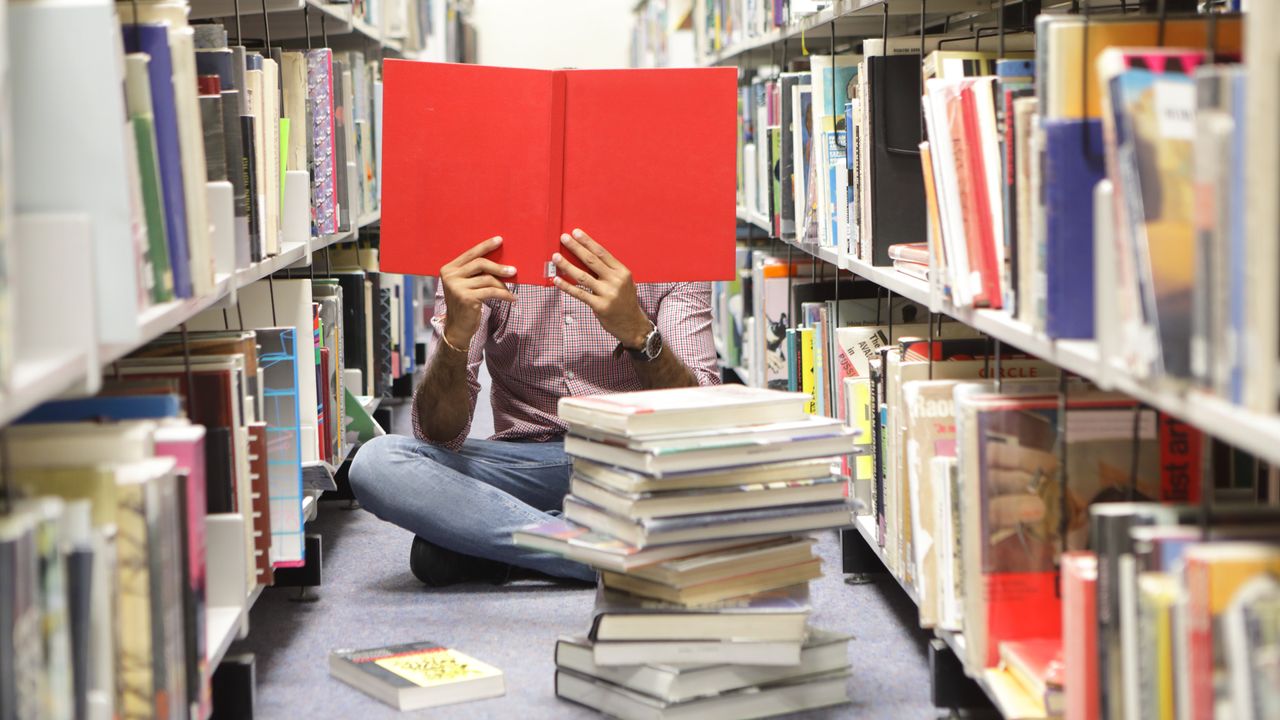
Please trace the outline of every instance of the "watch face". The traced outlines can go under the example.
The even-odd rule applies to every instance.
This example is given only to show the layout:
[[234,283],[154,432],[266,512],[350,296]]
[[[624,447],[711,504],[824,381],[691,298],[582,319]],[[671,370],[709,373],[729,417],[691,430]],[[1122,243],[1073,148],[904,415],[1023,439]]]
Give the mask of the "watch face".
[[651,359],[656,358],[661,352],[663,345],[661,336],[656,328],[647,336],[643,352]]

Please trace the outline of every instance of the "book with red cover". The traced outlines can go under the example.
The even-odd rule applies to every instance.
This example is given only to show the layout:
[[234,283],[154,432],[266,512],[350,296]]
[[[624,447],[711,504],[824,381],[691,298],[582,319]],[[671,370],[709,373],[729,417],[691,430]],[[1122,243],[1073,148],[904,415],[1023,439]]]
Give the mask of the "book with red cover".
[[494,235],[505,241],[489,258],[516,267],[515,283],[550,285],[548,262],[561,250],[560,235],[579,227],[599,241],[630,269],[637,283],[733,279],[736,223],[736,68],[548,71],[390,60],[384,65],[384,168],[381,261],[384,272],[431,275],[467,249]]
[[1063,655],[1064,666],[1065,720],[1095,720],[1099,717],[1100,703],[1098,682],[1097,621],[1096,587],[1098,571],[1097,555],[1089,551],[1073,551],[1062,554],[1061,561]]

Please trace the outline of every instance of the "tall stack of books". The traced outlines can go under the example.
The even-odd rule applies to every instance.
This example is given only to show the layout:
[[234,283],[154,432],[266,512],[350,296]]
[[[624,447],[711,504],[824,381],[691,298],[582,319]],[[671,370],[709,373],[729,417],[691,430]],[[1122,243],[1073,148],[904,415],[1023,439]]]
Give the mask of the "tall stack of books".
[[562,638],[557,646],[556,695],[618,717],[762,717],[847,702],[847,638],[809,627],[808,582],[821,576],[820,558],[813,556],[811,531],[851,524],[846,481],[835,473],[838,457],[853,452],[854,434],[839,421],[805,414],[806,395],[737,386],[719,386],[561,399],[559,414],[570,425],[565,451],[574,458],[574,475],[562,520],[523,529],[514,536],[518,544],[563,555],[601,570],[593,621],[586,637]]

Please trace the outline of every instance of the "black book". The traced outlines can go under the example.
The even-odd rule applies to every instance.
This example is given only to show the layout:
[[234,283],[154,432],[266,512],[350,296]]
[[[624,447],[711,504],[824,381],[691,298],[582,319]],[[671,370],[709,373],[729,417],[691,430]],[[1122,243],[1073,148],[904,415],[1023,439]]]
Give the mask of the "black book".
[[366,273],[358,271],[333,273],[342,288],[343,306],[343,361],[346,369],[360,369],[366,382],[372,366],[367,356],[366,321],[367,316],[365,288]]
[[871,165],[870,169],[872,264],[879,266],[893,265],[887,250],[893,244],[918,242],[927,235],[927,217],[922,170],[918,147],[921,141],[920,58],[916,55],[876,56],[866,58],[871,109]]
[[231,429],[226,427],[206,427],[206,494],[207,512],[211,514],[236,512],[234,469],[231,460],[233,454],[232,445]]
[[886,528],[885,487],[884,466],[885,458],[884,447],[885,437],[882,421],[887,395],[887,384],[884,369],[887,364],[887,355],[892,346],[884,346],[878,349],[879,357],[879,366],[873,365],[870,371],[872,413],[873,469],[874,475],[873,492],[877,531],[877,539],[881,547],[884,547]]
[[219,94],[199,95],[199,102],[204,143],[207,181],[212,182],[229,180],[224,130],[223,97]]
[[344,72],[347,64],[334,58],[332,62],[332,86],[335,163],[335,180],[338,211],[338,228],[341,233],[351,230],[354,220],[349,203],[346,135],[354,128],[348,116],[349,110],[345,104]]
[[377,288],[379,303],[378,311],[374,318],[375,342],[375,356],[377,371],[375,378],[375,396],[386,397],[389,393],[392,380],[393,361],[392,324],[392,306],[393,298],[391,288]]
[[258,206],[256,194],[248,189],[255,187],[257,172],[255,153],[256,119],[251,115],[241,115],[240,120],[244,154],[241,160],[246,186],[244,205],[249,237],[250,259],[253,263],[263,260],[263,239],[260,232],[259,214],[261,210]]

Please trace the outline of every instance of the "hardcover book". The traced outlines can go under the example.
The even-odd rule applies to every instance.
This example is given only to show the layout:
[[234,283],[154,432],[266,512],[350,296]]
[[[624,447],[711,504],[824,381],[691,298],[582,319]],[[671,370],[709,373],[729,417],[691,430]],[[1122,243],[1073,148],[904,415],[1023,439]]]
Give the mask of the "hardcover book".
[[498,669],[460,652],[428,641],[360,650],[338,649],[331,652],[329,658],[330,674],[360,690],[402,711],[419,709],[501,696],[505,693],[503,673]]
[[[550,259],[555,252],[572,255],[561,247],[560,234],[580,227],[600,241],[629,268],[638,283],[730,279],[734,268],[735,217],[733,144],[736,72],[733,68],[640,70],[531,70],[391,60],[384,63],[385,107],[383,144],[397,149],[384,159],[382,229],[382,270],[410,274],[437,275],[441,267],[487,237],[503,236],[505,243],[489,258],[516,268],[515,282],[551,285]],[[698,252],[688,252],[689,242],[697,242]]]

